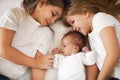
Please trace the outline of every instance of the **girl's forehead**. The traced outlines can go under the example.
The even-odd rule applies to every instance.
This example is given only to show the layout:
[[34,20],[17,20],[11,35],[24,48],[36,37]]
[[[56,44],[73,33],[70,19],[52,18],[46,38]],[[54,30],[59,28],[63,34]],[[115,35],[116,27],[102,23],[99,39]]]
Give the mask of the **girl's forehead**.
[[55,12],[59,15],[62,15],[63,9],[59,7],[51,5],[50,9],[54,11],[57,11]]
[[68,20],[76,18],[76,16],[74,15],[68,15],[70,16],[66,16],[67,21]]
[[71,20],[71,16],[65,16],[65,18],[67,21]]

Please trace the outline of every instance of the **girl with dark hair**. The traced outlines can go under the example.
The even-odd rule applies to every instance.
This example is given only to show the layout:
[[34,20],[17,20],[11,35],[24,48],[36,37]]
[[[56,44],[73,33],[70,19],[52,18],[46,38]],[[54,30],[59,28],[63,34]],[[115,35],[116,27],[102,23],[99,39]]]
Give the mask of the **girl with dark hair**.
[[[13,80],[16,79],[18,80],[20,78],[24,75],[28,68],[29,67],[33,68],[32,69],[32,75],[33,75],[32,79],[35,80],[40,79],[38,80],[43,80],[44,78],[45,73],[46,69],[47,69],[51,68],[53,64],[53,60],[54,56],[52,55],[48,55],[47,53],[49,52],[51,45],[52,41],[52,37],[53,35],[51,30],[47,27],[45,26],[48,26],[54,23],[58,19],[62,16],[63,8],[63,4],[61,0],[23,0],[22,5],[24,9],[20,8],[14,8],[10,10],[4,15],[1,17],[0,22],[0,74],[1,74],[8,77]],[[39,76],[35,75],[35,74],[39,72],[40,73]]]

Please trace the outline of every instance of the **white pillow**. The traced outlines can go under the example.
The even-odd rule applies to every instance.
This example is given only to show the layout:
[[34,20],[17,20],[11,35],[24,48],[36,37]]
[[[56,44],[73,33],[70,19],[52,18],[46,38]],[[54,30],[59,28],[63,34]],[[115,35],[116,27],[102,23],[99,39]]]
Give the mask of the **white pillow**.
[[16,7],[21,7],[21,2],[24,0],[0,0],[0,18],[4,13],[5,12],[11,8]]
[[57,22],[50,26],[50,27],[53,31],[54,35],[54,40],[52,48],[53,46],[53,48],[56,47],[60,48],[61,46],[61,40],[65,33],[66,33],[71,30],[73,29],[69,27],[69,28],[64,26],[64,23],[63,25],[62,20],[58,20]]

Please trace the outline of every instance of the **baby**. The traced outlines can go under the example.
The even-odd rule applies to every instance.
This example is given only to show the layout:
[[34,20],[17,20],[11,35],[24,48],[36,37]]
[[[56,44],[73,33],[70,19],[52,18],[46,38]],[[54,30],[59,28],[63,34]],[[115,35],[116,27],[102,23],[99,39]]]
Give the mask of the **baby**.
[[[58,69],[58,80],[86,80],[85,66],[87,66],[94,65],[96,61],[95,59],[94,52],[92,51],[88,51],[90,50],[86,47],[84,47],[85,45],[85,37],[78,32],[74,31],[71,31],[69,32],[63,36],[61,43],[62,47],[61,45],[61,53],[60,50],[57,49],[59,48],[54,48],[52,51],[53,54],[55,54],[54,64],[53,67],[57,69]],[[61,54],[58,54],[56,53],[60,53]]]

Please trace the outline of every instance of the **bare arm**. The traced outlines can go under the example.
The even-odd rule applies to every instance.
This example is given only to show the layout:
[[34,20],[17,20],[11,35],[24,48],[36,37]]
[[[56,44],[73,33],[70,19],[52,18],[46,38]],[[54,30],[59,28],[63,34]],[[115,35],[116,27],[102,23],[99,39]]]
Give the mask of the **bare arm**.
[[107,54],[106,55],[102,68],[97,80],[106,80],[106,79],[110,74],[113,70],[118,61],[120,57],[120,50],[117,38],[115,33],[115,29],[112,27],[108,27],[104,29],[100,32],[100,36],[102,40],[103,44]]
[[[90,59],[92,59],[92,63],[93,63],[93,59],[96,62],[96,59],[94,59],[96,57],[92,55],[92,56],[90,55],[88,56],[88,58],[91,58],[87,60],[86,62],[84,62],[85,64],[89,66],[86,66],[86,70],[87,70],[86,75],[87,76],[86,78],[88,78],[86,80],[97,80],[97,77],[98,77],[98,72],[99,72],[96,64],[93,65],[90,65],[91,63]],[[88,47],[84,47],[82,49],[83,52],[86,54],[93,54],[93,53],[86,53],[90,51],[88,48]],[[86,59],[82,60],[85,61]],[[87,58],[87,56],[85,58]],[[90,61],[90,64],[89,61]],[[90,65],[90,66],[89,65]]]
[[[40,69],[32,68],[32,80],[44,80],[45,75],[46,71],[46,69]],[[38,51],[35,57],[37,58],[38,57],[42,55],[42,53]],[[51,60],[51,65],[52,63],[52,58]]]
[[5,29],[1,29],[0,27],[0,56],[9,60],[17,64],[23,65],[27,66],[34,67],[35,63],[34,65],[35,61],[33,58],[32,58],[25,55],[21,52],[11,46],[12,44],[12,42],[15,32],[11,30]]
[[33,67],[32,72],[32,80],[44,80],[46,71],[46,69],[34,69]]
[[[50,56],[43,57],[45,56],[41,56],[36,58],[32,58],[24,54],[15,48],[11,46],[12,44],[12,42],[15,32],[11,30],[5,29],[0,28],[0,57],[2,57],[13,62],[14,63],[22,65],[31,67],[36,68],[49,68],[50,67],[48,63],[49,62],[50,62],[48,57]],[[40,59],[44,59],[47,61],[44,62]]]
[[87,66],[86,67],[87,72],[86,73],[86,77],[87,79],[85,80],[97,80],[98,74],[98,69],[96,63],[95,65]]

